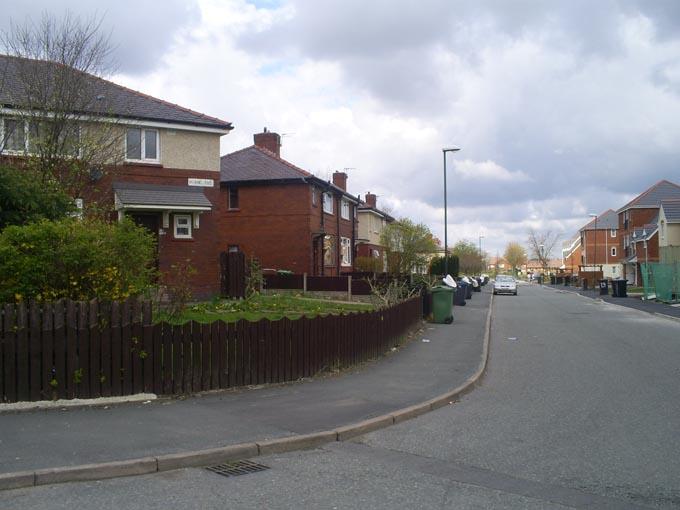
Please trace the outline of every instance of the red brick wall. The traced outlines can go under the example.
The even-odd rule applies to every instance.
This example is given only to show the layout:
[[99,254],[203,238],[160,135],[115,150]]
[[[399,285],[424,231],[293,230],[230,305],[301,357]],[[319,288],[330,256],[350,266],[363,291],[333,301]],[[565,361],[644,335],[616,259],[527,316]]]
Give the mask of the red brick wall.
[[163,230],[159,212],[159,222],[162,233],[159,237],[158,258],[159,270],[164,273],[170,272],[172,266],[178,264],[188,264],[197,270],[190,280],[190,285],[196,299],[203,299],[219,293],[219,253],[225,249],[220,241],[220,218],[226,206],[219,188],[219,173],[208,171],[198,171],[163,168],[158,166],[136,165],[124,165],[113,170],[102,179],[93,185],[91,192],[85,199],[86,204],[97,196],[102,205],[110,204],[112,210],[114,209],[112,185],[114,181],[135,182],[164,185],[187,186],[187,178],[213,179],[215,184],[212,188],[200,188],[213,206],[212,211],[200,213],[199,229],[192,229],[192,240],[173,239],[173,216],[170,215],[169,228]]
[[[581,263],[587,265],[596,264],[615,264],[620,262],[623,257],[620,241],[620,231],[616,231],[616,237],[611,237],[610,230],[598,229],[597,231],[593,230],[588,230],[584,231],[584,238],[585,250],[581,252],[584,253],[586,260]],[[610,254],[612,246],[617,248],[615,257]]]
[[[335,263],[331,266],[323,265],[323,274],[327,276],[336,276],[343,273],[348,273],[353,271],[354,257],[352,257],[352,266],[341,266],[340,243],[340,237],[348,238],[351,240],[356,237],[356,231],[358,227],[353,223],[357,220],[354,217],[354,204],[351,204],[349,221],[341,217],[341,195],[334,196],[334,201],[333,214],[324,213],[323,210],[321,193],[319,190],[317,205],[311,206],[310,225],[310,231],[315,233],[324,231],[327,235],[334,236],[336,252],[335,257]],[[318,256],[314,266],[316,271],[311,274],[321,274],[323,259],[323,255],[322,250],[318,250]]]

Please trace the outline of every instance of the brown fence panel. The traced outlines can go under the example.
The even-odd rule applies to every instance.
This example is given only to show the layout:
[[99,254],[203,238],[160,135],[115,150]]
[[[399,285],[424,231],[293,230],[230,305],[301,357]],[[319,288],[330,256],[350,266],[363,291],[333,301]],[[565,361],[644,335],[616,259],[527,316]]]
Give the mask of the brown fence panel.
[[294,290],[303,289],[304,285],[304,276],[300,274],[283,275],[277,274],[265,274],[263,276],[265,289],[287,289]]
[[307,291],[327,291],[346,292],[348,289],[348,280],[347,276],[308,276],[307,281]]
[[3,365],[4,397],[6,402],[14,402],[17,400],[16,387],[16,343],[15,320],[15,309],[13,305],[8,304],[4,306],[3,333]]
[[16,341],[17,397],[17,401],[24,401],[29,399],[30,395],[29,350],[27,324],[28,320],[26,306],[23,302],[16,305],[16,330],[15,337]]
[[245,297],[246,283],[246,277],[247,273],[245,255],[242,251],[233,253],[222,252],[220,255],[220,270],[221,293],[223,297],[241,298]]

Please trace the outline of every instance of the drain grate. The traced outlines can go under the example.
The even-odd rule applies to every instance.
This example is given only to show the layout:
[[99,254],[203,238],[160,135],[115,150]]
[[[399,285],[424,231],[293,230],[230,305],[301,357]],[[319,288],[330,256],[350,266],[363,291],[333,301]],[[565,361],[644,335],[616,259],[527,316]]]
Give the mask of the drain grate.
[[268,469],[270,467],[246,460],[242,460],[240,461],[234,461],[214,466],[208,467],[206,469],[217,474],[228,477],[243,475],[263,471]]

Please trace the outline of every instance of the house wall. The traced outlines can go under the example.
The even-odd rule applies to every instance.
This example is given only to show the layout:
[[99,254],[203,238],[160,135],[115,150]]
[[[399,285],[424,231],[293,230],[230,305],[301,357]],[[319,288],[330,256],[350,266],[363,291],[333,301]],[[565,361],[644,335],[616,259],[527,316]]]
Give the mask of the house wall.
[[195,132],[178,130],[160,129],[161,163],[165,167],[220,172],[220,160],[219,156],[220,146],[220,135],[211,133]]
[[[680,224],[676,223],[671,223],[669,224],[665,215],[663,208],[659,208],[659,247],[674,246],[680,246]],[[665,226],[665,229],[661,228],[662,224]],[[665,236],[661,235],[665,230]]]
[[222,187],[219,200],[225,206],[221,215],[219,236],[224,251],[230,246],[237,246],[245,253],[247,258],[256,257],[264,268],[312,274],[312,234],[310,227],[311,192],[309,186],[305,184],[294,185],[263,185],[239,187],[239,210],[230,210],[226,208],[228,197],[228,187]]
[[[101,181],[94,184],[85,197],[85,208],[93,200],[98,200],[103,205],[109,205],[113,211],[114,201],[112,183],[116,181],[132,182],[162,185],[187,186],[188,178],[213,179],[216,185],[200,188],[214,207],[211,211],[201,212],[198,229],[192,229],[192,239],[174,239],[173,234],[173,214],[170,215],[169,228],[160,228],[158,238],[158,268],[162,273],[171,274],[173,266],[186,265],[193,267],[197,271],[189,278],[189,284],[196,299],[206,298],[219,293],[220,268],[219,263],[219,253],[225,249],[220,240],[220,218],[226,206],[219,188],[219,182],[213,171],[203,171],[130,165],[124,165],[111,170]],[[162,220],[161,213],[152,213],[157,214]]]
[[310,219],[309,228],[312,233],[318,233],[322,232],[333,237],[335,244],[335,256],[333,265],[326,265],[323,261],[323,249],[317,249],[313,262],[313,269],[311,274],[322,274],[328,276],[335,276],[354,271],[354,262],[355,246],[351,245],[352,261],[351,266],[342,266],[340,255],[340,238],[345,237],[355,242],[358,223],[354,217],[354,210],[355,204],[350,204],[350,214],[348,220],[341,218],[341,201],[342,195],[338,194],[334,195],[334,205],[333,214],[323,212],[322,199],[319,192],[316,206],[312,204],[310,199]]
[[[582,232],[582,241],[581,254],[582,256],[580,264],[584,265],[617,264],[622,260],[623,256],[619,238],[619,231],[616,231],[616,236],[612,238],[610,229],[599,229],[597,230],[586,230]],[[616,247],[616,255],[612,255],[612,247]]]
[[384,224],[383,225],[384,219],[373,212],[364,210],[358,212],[358,237],[362,239],[367,239],[369,244],[380,245],[380,238]]

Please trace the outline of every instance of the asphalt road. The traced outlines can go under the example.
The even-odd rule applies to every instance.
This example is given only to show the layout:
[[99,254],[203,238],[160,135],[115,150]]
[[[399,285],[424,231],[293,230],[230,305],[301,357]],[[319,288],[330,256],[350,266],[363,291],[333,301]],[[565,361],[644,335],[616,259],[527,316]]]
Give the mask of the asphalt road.
[[262,472],[226,479],[202,469],[190,469],[140,477],[7,491],[0,494],[0,508],[463,508],[680,508],[680,323],[575,295],[535,286],[521,286],[518,296],[499,296],[495,299],[490,364],[482,385],[459,402],[413,420],[358,438],[355,442],[335,443],[324,448],[255,459],[271,468]]

